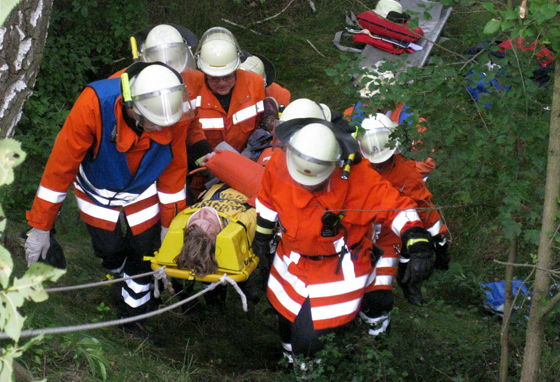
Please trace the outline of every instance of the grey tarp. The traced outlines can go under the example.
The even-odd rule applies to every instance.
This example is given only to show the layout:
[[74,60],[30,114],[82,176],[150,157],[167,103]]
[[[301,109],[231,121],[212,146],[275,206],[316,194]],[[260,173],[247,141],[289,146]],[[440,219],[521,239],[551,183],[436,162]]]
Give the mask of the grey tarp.
[[[424,38],[420,39],[416,44],[421,46],[423,49],[410,54],[405,53],[407,66],[412,66],[423,67],[427,61],[433,45],[430,41],[436,42],[452,10],[451,7],[443,8],[442,3],[422,0],[399,0],[404,10],[409,10],[420,13],[414,16],[419,18],[419,25],[424,32]],[[380,61],[390,61],[399,59],[401,56],[382,51],[370,45],[366,45],[361,54],[363,58],[361,62],[361,67],[371,67],[376,63]],[[425,11],[429,12],[431,16],[431,20],[426,20],[423,15]],[[425,8],[419,7],[421,3]]]

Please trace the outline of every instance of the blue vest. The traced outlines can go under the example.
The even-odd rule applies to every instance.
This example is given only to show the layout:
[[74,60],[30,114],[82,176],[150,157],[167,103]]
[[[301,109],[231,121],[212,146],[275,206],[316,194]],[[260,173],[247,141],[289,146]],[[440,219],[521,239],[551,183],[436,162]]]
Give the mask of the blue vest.
[[155,182],[172,160],[171,144],[162,145],[152,140],[149,148],[145,153],[134,177],[129,170],[126,154],[117,150],[116,138],[111,136],[114,130],[116,133],[117,120],[115,113],[115,103],[120,94],[120,78],[92,82],[88,86],[95,90],[99,100],[102,120],[102,129],[101,140],[97,155],[93,157],[93,150],[89,150],[81,164],[76,180],[85,193],[97,204],[103,206],[121,206],[132,202]]
[[[408,117],[409,117],[415,114],[411,111],[408,111],[410,108],[405,104],[402,109],[401,114],[400,112],[398,124],[400,125],[404,123]],[[408,125],[412,124],[412,121],[408,121],[407,123]]]
[[[359,100],[355,105],[352,112],[352,121],[357,125],[361,125],[363,121],[368,115],[370,113],[374,111],[370,107],[366,106]],[[407,110],[410,108],[406,105],[404,105],[402,110],[400,114],[398,124],[403,124],[408,117],[415,114]],[[409,125],[413,122],[407,122]]]

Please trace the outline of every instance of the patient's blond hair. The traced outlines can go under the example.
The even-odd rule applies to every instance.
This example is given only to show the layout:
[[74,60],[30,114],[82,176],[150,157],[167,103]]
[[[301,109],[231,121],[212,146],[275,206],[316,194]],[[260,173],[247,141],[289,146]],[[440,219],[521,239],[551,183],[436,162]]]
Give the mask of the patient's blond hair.
[[207,234],[199,225],[193,224],[184,228],[184,243],[180,253],[175,259],[178,269],[192,270],[195,277],[203,277],[215,273],[218,269],[218,265],[215,257],[216,241],[216,236]]

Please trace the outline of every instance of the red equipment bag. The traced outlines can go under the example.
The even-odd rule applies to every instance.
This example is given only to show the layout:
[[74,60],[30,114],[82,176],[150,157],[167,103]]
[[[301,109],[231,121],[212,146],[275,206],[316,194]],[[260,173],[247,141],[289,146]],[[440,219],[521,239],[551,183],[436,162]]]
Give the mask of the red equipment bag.
[[[423,31],[419,26],[412,31],[409,27],[408,22],[404,23],[396,23],[388,20],[380,16],[371,10],[369,10],[358,15],[357,16],[357,20],[361,27],[369,30],[372,34],[391,38],[395,40],[409,43],[414,42],[424,35]],[[390,50],[382,49],[388,51]]]
[[353,36],[352,41],[358,43],[368,44],[387,52],[398,55],[405,53],[412,53],[414,49],[410,48],[405,48],[394,44],[390,42],[381,40],[364,33],[358,33]]

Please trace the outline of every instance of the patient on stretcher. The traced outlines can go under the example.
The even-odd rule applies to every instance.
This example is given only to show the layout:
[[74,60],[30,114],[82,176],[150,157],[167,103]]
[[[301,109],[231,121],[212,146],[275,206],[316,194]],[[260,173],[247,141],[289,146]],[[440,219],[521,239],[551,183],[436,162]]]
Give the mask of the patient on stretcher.
[[245,227],[248,236],[251,242],[254,237],[256,226],[256,209],[245,203],[247,196],[222,183],[213,186],[206,194],[201,201],[195,204],[190,208],[195,210],[189,218],[184,229],[184,242],[180,253],[175,259],[178,268],[192,271],[195,277],[201,278],[214,273],[218,270],[218,262],[216,258],[216,240],[219,233],[228,225],[230,218],[235,220]]

